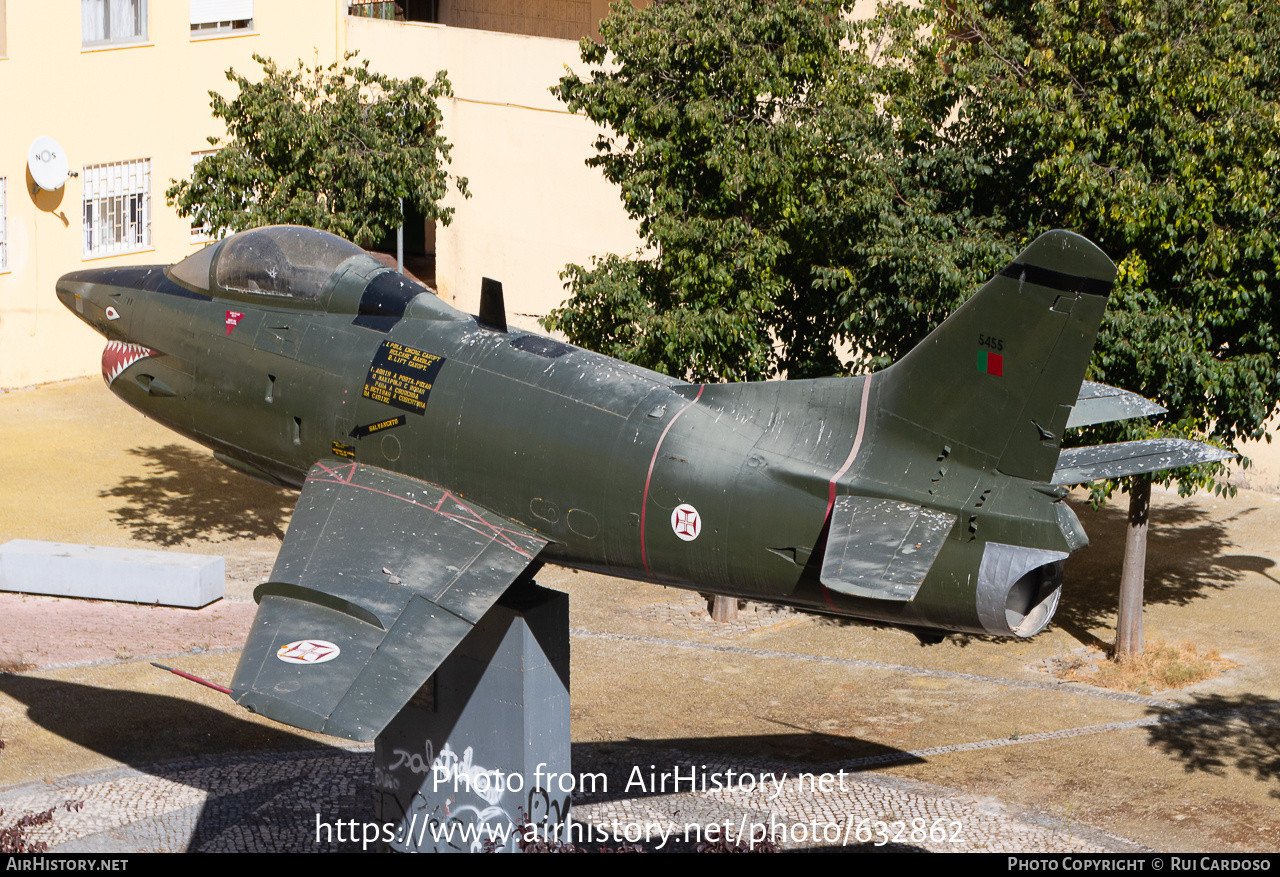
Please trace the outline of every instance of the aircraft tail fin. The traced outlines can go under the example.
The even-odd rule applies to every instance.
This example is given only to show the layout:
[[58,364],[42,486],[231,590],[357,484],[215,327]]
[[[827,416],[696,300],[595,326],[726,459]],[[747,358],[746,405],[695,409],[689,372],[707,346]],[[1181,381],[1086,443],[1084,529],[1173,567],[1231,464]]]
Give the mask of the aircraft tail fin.
[[938,434],[944,441],[963,444],[996,461],[997,469],[1011,476],[1046,482],[1053,477],[1064,433],[1077,400],[1117,269],[1100,249],[1082,237],[1064,230],[1044,233],[902,359],[877,376],[882,410],[914,429]]

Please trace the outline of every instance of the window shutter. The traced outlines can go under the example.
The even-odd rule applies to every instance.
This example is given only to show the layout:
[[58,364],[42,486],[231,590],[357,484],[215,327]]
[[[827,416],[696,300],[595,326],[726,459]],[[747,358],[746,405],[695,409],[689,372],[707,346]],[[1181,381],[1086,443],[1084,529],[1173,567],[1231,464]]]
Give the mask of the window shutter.
[[190,23],[194,25],[249,19],[253,19],[253,0],[191,0],[190,5],[191,18]]

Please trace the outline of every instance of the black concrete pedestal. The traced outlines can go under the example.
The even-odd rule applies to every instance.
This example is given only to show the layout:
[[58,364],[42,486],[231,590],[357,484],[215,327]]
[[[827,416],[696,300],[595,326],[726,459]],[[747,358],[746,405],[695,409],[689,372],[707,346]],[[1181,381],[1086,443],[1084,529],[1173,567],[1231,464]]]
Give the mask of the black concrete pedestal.
[[530,583],[513,586],[487,614],[376,740],[377,821],[399,825],[389,848],[400,851],[445,852],[519,850],[514,836],[518,826],[536,825],[539,837],[561,837],[569,811],[570,745],[568,596]]

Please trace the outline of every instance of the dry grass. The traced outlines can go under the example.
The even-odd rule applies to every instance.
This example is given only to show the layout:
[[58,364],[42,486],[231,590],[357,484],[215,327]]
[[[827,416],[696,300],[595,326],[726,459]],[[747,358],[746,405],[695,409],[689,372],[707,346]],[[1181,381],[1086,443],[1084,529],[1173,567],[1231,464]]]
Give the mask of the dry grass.
[[1221,657],[1215,648],[1202,653],[1191,642],[1169,643],[1157,639],[1147,642],[1144,652],[1139,656],[1114,660],[1100,653],[1087,657],[1075,656],[1056,660],[1047,668],[1054,676],[1065,681],[1079,682],[1115,690],[1149,694],[1155,691],[1179,688],[1214,677],[1238,664]]

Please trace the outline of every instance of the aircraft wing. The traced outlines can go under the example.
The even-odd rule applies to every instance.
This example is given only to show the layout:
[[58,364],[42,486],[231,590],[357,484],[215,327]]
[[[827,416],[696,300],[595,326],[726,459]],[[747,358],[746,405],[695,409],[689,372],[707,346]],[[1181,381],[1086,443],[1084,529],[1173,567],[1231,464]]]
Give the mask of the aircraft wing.
[[1092,381],[1084,381],[1065,428],[1073,428],[1165,413],[1167,409],[1135,393]]
[[254,591],[259,607],[231,685],[233,699],[252,711],[300,728],[356,740],[372,740],[416,692],[515,579],[531,565],[547,541],[532,531],[425,481],[356,463],[337,465],[319,463],[310,471],[269,582]]
[[1094,480],[1160,471],[1233,458],[1236,454],[1203,443],[1182,439],[1149,439],[1140,441],[1100,445],[1063,450],[1060,454],[1051,483],[1055,485],[1072,485]]

